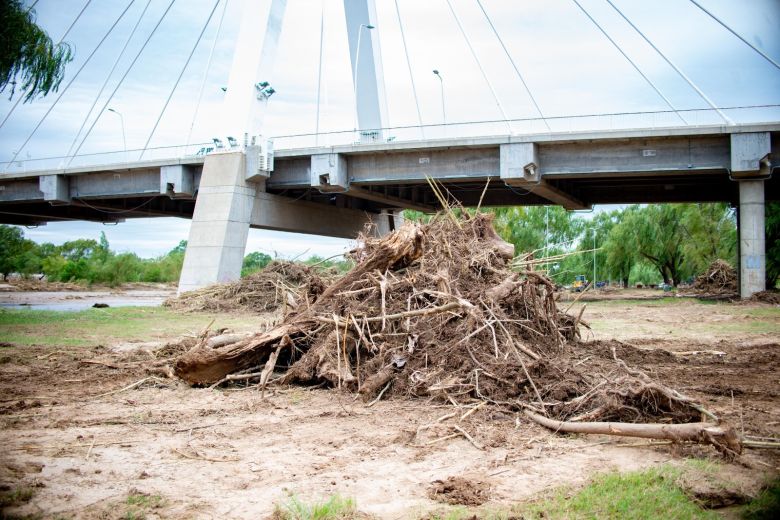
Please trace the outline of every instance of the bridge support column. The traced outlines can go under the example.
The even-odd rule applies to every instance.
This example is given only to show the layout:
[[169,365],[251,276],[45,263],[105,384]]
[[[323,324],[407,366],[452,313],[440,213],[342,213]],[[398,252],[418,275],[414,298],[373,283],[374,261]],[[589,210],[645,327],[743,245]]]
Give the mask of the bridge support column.
[[257,187],[245,181],[245,158],[242,152],[207,155],[205,161],[190,229],[188,243],[178,289],[180,293],[215,283],[220,283],[238,279],[240,275]]
[[740,296],[745,299],[765,289],[766,266],[765,245],[765,213],[764,180],[741,180],[739,184],[739,231],[740,279]]

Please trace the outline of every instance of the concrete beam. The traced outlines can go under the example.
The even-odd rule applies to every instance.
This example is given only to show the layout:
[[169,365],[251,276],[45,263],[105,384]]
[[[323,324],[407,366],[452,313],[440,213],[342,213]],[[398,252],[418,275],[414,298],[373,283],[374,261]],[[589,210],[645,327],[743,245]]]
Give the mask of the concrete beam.
[[321,192],[326,193],[332,192],[341,193],[349,190],[350,180],[348,174],[347,159],[341,154],[327,153],[329,154],[317,154],[311,156],[310,179],[310,186],[317,189]]
[[[368,222],[379,223],[379,215],[350,209],[333,207],[301,200],[297,200],[264,192],[258,191],[254,199],[250,222],[251,226],[255,228],[300,233],[329,236],[352,239],[356,238]],[[389,226],[385,225],[381,229],[385,232],[389,230]]]
[[44,196],[39,183],[37,175],[35,178],[14,180],[0,183],[0,203],[5,202],[37,201],[42,200]]
[[112,172],[94,173],[89,175],[71,176],[70,181],[70,197],[75,198],[118,198],[134,196],[147,196],[160,195],[161,189],[160,168]]
[[768,178],[771,173],[771,136],[769,132],[761,132],[759,133],[751,133],[731,134],[730,139],[731,161],[731,175],[735,178]]
[[352,197],[385,204],[392,206],[419,211],[426,213],[432,213],[438,210],[436,207],[411,201],[398,197],[373,192],[363,188],[353,186],[344,194]]
[[739,236],[740,272],[740,297],[748,298],[757,292],[763,291],[766,287],[765,216],[764,180],[744,180],[739,182]]
[[57,203],[66,204],[71,202],[71,198],[69,192],[69,177],[62,175],[49,175],[39,177],[39,183],[40,189],[44,196],[44,200],[51,203]]
[[193,168],[185,165],[168,165],[160,167],[160,188],[159,192],[172,198],[192,198],[195,193],[195,172]]

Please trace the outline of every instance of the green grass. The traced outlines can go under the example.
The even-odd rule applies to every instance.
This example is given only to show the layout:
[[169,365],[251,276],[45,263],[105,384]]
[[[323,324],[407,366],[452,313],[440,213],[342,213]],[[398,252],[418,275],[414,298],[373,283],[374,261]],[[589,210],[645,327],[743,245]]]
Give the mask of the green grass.
[[32,498],[34,494],[34,489],[27,487],[18,487],[13,490],[0,493],[0,508],[3,508],[17,506],[29,502]]
[[746,520],[772,520],[780,517],[780,479],[776,479],[764,489],[760,495],[742,510],[742,517]]
[[[190,314],[178,313],[165,308],[151,307],[120,307],[122,308],[93,309],[77,312],[0,309],[0,328],[3,332],[3,341],[20,345],[92,346],[109,344],[121,341],[150,341],[202,330],[211,322],[213,316],[209,314]],[[247,315],[219,315],[211,328],[227,327],[250,329],[253,317]]]
[[653,518],[676,519],[714,519],[719,517],[713,513],[704,510],[688,497],[675,482],[680,470],[667,466],[663,466],[644,471],[622,474],[608,474],[597,477],[588,486],[573,494],[561,490],[546,501],[532,505],[524,512],[524,516],[531,518],[613,519],[640,519]]
[[351,519],[358,518],[355,501],[351,498],[345,498],[338,495],[333,495],[321,501],[306,502],[293,495],[288,498],[283,504],[276,504],[273,516],[274,520],[332,520]]
[[165,505],[165,501],[163,497],[159,495],[152,495],[135,491],[130,491],[124,505],[126,509],[122,518],[125,520],[140,520],[145,519],[147,514],[152,510],[161,508]]

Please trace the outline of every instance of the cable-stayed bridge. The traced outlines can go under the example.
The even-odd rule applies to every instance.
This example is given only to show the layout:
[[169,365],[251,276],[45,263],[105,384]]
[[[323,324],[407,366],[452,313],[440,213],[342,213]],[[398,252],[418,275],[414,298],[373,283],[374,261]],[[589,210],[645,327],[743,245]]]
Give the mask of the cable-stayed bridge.
[[[264,114],[274,88],[261,79],[271,77],[286,1],[248,2],[225,98],[225,117],[211,142],[158,148],[145,148],[97,154],[79,154],[80,144],[69,156],[19,160],[18,156],[0,166],[0,222],[25,225],[67,220],[115,222],[134,217],[177,216],[193,219],[180,291],[238,277],[249,227],[353,238],[370,220],[381,234],[397,227],[400,208],[434,211],[440,206],[430,181],[442,184],[451,198],[467,206],[557,204],[573,210],[590,208],[593,204],[648,202],[728,202],[739,208],[741,273],[743,297],[763,289],[765,240],[763,233],[764,200],[780,200],[780,183],[772,175],[780,141],[780,105],[718,107],[631,22],[625,18],[709,105],[709,109],[677,110],[665,95],[578,1],[572,0],[669,106],[669,110],[560,117],[545,117],[524,80],[523,84],[540,116],[522,119],[508,119],[481,64],[480,69],[504,117],[499,120],[387,128],[381,58],[376,37],[376,11],[373,0],[344,0],[356,103],[356,130],[264,138],[262,134]],[[774,60],[716,19],[719,23],[775,67]],[[469,41],[451,1],[446,1],[464,38]],[[477,1],[499,42],[501,38],[481,4]],[[524,78],[504,46],[517,77]],[[265,31],[257,31],[257,20],[264,20]],[[474,60],[480,61],[469,42]]]

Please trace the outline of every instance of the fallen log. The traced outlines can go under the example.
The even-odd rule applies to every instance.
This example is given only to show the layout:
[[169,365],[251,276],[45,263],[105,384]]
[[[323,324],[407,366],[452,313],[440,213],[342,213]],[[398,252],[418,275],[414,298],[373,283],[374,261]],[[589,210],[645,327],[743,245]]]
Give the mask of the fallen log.
[[611,435],[652,439],[664,439],[678,442],[687,441],[713,445],[717,450],[726,455],[733,456],[742,453],[742,444],[734,429],[730,427],[724,427],[711,423],[660,424],[638,423],[594,422],[572,422],[553,420],[526,409],[525,415],[538,424],[556,432]]

